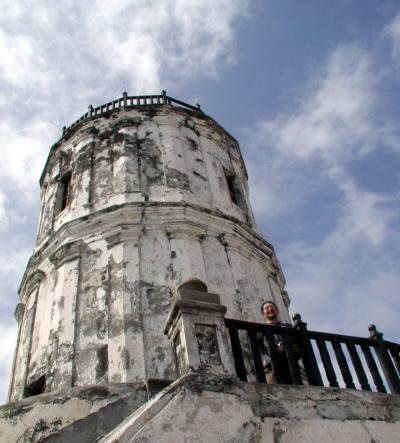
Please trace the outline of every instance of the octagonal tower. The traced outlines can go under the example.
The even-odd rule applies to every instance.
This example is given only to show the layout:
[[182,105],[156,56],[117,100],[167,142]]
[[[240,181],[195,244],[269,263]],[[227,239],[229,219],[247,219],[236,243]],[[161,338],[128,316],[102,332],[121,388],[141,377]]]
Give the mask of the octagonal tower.
[[89,111],[70,127],[64,129],[62,138],[52,147],[41,178],[41,211],[36,246],[20,286],[20,301],[16,311],[19,333],[9,396],[11,400],[75,386],[110,383],[127,383],[152,379],[174,380],[177,376],[175,357],[168,339],[163,332],[172,297],[182,287],[217,293],[227,309],[226,317],[255,322],[261,320],[260,305],[262,300],[273,299],[279,307],[282,321],[289,322],[287,307],[289,302],[284,286],[285,281],[272,247],[261,235],[256,227],[248,196],[247,173],[237,141],[201,110],[169,97],[164,93],[158,96],[130,97],[124,93],[122,98],[97,108],[89,107]]

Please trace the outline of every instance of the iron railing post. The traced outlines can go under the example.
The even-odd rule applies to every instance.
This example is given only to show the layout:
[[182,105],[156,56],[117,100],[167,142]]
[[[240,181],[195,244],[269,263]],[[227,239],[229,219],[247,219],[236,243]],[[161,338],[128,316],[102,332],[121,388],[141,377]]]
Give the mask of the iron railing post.
[[293,384],[302,385],[303,383],[298,360],[299,360],[299,355],[296,348],[297,343],[294,343],[293,336],[294,331],[290,328],[284,327],[282,339],[284,344],[284,348]]
[[302,358],[305,370],[310,384],[316,386],[323,386],[323,382],[321,376],[317,362],[308,333],[307,328],[307,323],[303,322],[300,314],[296,313],[293,317],[294,323],[294,328],[298,331],[300,338],[298,345],[300,345],[300,350],[302,354]]
[[233,326],[229,324],[229,320],[225,320],[225,323],[228,329],[230,338],[234,361],[236,372],[239,379],[243,381],[247,381],[247,377],[246,370],[244,362],[238,330],[238,329]]
[[385,341],[383,339],[383,334],[377,331],[376,326],[372,324],[367,328],[370,332],[370,338],[374,340],[376,344],[375,349],[377,355],[382,369],[385,375],[386,380],[393,394],[394,393],[400,393],[400,380],[391,358],[386,347]]

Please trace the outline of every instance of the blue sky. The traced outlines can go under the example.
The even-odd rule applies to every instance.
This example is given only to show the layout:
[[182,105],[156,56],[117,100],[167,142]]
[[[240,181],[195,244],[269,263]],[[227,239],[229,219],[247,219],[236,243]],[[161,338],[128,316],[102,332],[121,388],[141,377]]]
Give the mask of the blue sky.
[[51,145],[59,138],[62,126],[72,123],[91,104],[98,105],[118,97],[126,89],[130,95],[158,92],[165,88],[171,96],[190,102],[200,102],[204,110],[239,140],[249,171],[251,196],[258,224],[264,235],[275,247],[287,280],[287,288],[292,300],[291,312],[301,312],[310,328],[366,336],[368,324],[375,322],[387,339],[400,341],[399,315],[400,301],[400,124],[399,78],[400,74],[400,3],[396,0],[190,0],[125,0],[81,2],[72,0],[63,2],[3,0],[0,21],[0,144],[3,156],[0,168],[0,318],[2,338],[0,353],[0,401],[5,398],[17,329],[13,314],[17,300],[17,289],[27,261],[33,249],[39,206],[38,179]]

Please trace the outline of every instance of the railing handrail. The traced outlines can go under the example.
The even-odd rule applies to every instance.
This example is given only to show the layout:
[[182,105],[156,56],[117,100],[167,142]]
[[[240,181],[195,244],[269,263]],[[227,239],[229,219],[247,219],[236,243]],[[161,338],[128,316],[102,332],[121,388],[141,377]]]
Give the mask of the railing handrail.
[[[283,334],[283,330],[287,328],[287,325],[270,325],[262,323],[248,322],[240,320],[232,319],[224,319],[227,326],[229,325],[236,326],[241,329],[246,330],[253,328],[261,332],[263,330],[271,330],[274,334],[279,335]],[[353,336],[349,335],[337,334],[327,332],[310,330],[307,329],[307,333],[311,338],[315,338],[318,336],[322,337],[326,337],[328,340],[333,339],[342,338],[345,340],[350,340],[370,343],[372,338]],[[299,334],[298,330],[294,326],[290,325],[292,327],[288,330],[293,334]],[[385,341],[388,344],[399,346],[399,345],[393,342]]]
[[155,106],[175,104],[181,107],[196,111],[203,113],[199,104],[195,106],[189,104],[174,98],[166,95],[166,91],[163,90],[161,94],[157,95],[150,95],[130,96],[125,92],[123,93],[121,98],[116,99],[102,105],[95,107],[89,104],[88,111],[79,118],[68,127],[64,126],[62,135],[65,136],[70,134],[79,124],[92,118],[96,118],[119,109],[123,109],[144,106]]
[[[308,330],[298,313],[294,317],[295,325],[270,325],[263,323],[255,323],[232,319],[225,319],[225,324],[229,331],[237,375],[243,380],[247,380],[248,371],[246,367],[243,352],[250,356],[257,381],[266,382],[265,367],[262,362],[260,343],[264,343],[264,349],[268,349],[267,355],[271,356],[272,366],[277,375],[284,365],[290,373],[289,379],[296,384],[303,384],[301,371],[305,372],[309,384],[317,386],[324,386],[321,375],[322,367],[330,387],[339,387],[337,374],[332,363],[332,354],[339,369],[339,373],[347,388],[355,388],[353,377],[354,372],[361,389],[371,391],[371,384],[372,380],[378,392],[387,393],[385,385],[390,387],[391,393],[400,393],[400,344],[384,340],[373,324],[369,328],[371,337],[361,337]],[[278,351],[277,340],[284,342],[284,352],[286,363],[281,358]],[[243,349],[242,340],[239,335],[240,330],[247,332],[247,344]],[[318,364],[312,341],[319,353],[320,367]],[[332,347],[331,354],[328,350],[326,342]],[[279,376],[276,382],[281,383],[287,383],[287,381],[279,381]],[[384,373],[384,379],[380,376]],[[342,344],[346,352],[343,351]]]

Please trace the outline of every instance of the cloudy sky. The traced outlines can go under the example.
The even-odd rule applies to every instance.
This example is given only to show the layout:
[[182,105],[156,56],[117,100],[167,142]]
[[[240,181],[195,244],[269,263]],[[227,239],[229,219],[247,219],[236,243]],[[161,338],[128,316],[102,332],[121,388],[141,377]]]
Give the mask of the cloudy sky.
[[2,0],[0,22],[0,143],[2,158],[0,169],[0,403],[5,399],[16,336],[16,323],[13,317],[19,283],[34,244],[39,206],[38,180],[51,145],[60,137],[62,125],[68,125],[85,112],[89,104],[98,105],[119,97],[125,89],[130,95],[159,93],[163,88],[172,96],[191,103],[200,102],[203,109],[239,140],[249,171],[252,200],[259,226],[268,240],[275,246],[287,279],[287,288],[292,300],[292,313],[299,311],[312,329],[366,336],[368,324],[375,322],[387,339],[400,341],[399,313],[400,303],[400,90],[400,4],[398,0],[155,0],[122,0],[81,2],[77,0]]

